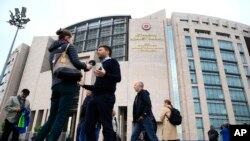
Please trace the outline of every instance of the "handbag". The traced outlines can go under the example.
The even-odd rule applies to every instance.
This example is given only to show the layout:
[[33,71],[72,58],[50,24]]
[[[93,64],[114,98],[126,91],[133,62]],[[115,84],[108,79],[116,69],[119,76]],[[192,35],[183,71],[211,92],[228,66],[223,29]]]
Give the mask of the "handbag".
[[57,57],[58,58],[56,62],[53,66],[53,75],[58,78],[65,80],[74,81],[80,81],[82,76],[82,75],[81,71],[74,66],[70,60],[68,55],[67,54],[67,50],[70,44],[68,44],[64,52],[59,55],[59,57],[57,54],[53,57]]

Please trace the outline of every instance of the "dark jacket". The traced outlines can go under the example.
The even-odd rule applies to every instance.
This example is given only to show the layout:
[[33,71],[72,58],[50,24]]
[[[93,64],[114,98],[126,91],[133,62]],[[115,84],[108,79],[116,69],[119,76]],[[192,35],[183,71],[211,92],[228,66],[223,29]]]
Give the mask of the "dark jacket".
[[114,93],[116,89],[116,84],[121,81],[121,77],[120,66],[117,60],[112,58],[107,60],[103,62],[102,63],[102,67],[105,69],[106,73],[103,77],[96,77],[96,81],[95,81],[94,85],[85,85],[83,86],[85,89],[93,91],[94,95],[109,94],[114,94]]
[[86,97],[85,97],[84,101],[81,107],[80,119],[82,122],[85,118],[87,108],[88,104],[92,98],[92,96],[88,96]]
[[141,115],[143,118],[148,117],[153,117],[152,111],[151,107],[152,109],[151,101],[149,96],[149,92],[147,90],[143,90],[143,89],[139,92],[138,92],[136,97],[135,98],[133,106],[133,122],[136,122]]
[[[53,61],[56,62],[52,59],[54,59],[55,54],[60,54],[64,52],[68,44],[69,43],[65,40],[57,40],[50,46],[48,50],[50,53],[49,59],[51,70],[53,70]],[[80,69],[84,69],[84,71],[88,71],[86,67],[86,64],[82,62],[80,62],[77,52],[77,51],[74,45],[70,44],[69,48],[68,46],[67,55],[69,56],[70,60],[75,67],[80,70]],[[52,87],[57,84],[61,83],[64,80],[57,78],[52,74]]]
[[210,129],[208,132],[209,141],[218,141],[218,136],[219,136],[218,132],[214,129]]

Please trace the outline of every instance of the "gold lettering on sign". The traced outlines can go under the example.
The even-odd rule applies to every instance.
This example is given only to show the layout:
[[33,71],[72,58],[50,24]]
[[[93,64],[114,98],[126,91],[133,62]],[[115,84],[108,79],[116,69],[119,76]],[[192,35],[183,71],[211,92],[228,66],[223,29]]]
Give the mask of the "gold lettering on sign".
[[151,40],[160,41],[164,39],[157,36],[159,35],[155,34],[148,33],[146,34],[139,33],[135,35],[130,38],[131,41],[146,40],[150,41],[148,40],[153,41]]
[[149,52],[156,51],[160,49],[163,49],[163,47],[160,47],[154,44],[146,43],[145,44],[139,45],[132,47],[132,49],[136,49],[142,51]]

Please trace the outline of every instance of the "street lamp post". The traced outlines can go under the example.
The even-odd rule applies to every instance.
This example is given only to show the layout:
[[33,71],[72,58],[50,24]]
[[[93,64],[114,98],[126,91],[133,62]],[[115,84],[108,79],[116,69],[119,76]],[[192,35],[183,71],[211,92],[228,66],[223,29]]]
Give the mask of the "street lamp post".
[[2,71],[0,79],[0,86],[5,82],[2,82],[4,75],[4,73],[6,69],[10,55],[11,55],[11,52],[13,48],[15,42],[19,29],[24,29],[24,25],[28,23],[31,20],[28,18],[26,18],[26,9],[27,11],[26,7],[22,7],[22,9],[21,14],[18,8],[15,8],[15,14],[14,16],[11,10],[10,13],[10,19],[11,20],[7,21],[10,25],[16,26],[17,28],[14,38],[12,42],[11,47],[9,51],[8,55],[3,68]]

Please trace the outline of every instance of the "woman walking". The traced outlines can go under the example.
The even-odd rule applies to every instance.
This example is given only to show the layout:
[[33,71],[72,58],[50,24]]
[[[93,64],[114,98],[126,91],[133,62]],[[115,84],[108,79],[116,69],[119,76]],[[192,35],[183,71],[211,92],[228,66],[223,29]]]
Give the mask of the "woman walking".
[[162,138],[162,140],[166,141],[170,141],[179,140],[177,132],[176,126],[170,123],[168,119],[168,117],[170,117],[171,112],[170,108],[172,108],[173,107],[170,100],[166,99],[165,101],[164,99],[164,105],[160,118],[163,123]]

